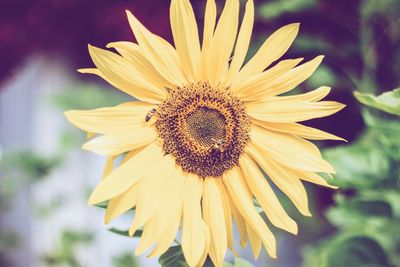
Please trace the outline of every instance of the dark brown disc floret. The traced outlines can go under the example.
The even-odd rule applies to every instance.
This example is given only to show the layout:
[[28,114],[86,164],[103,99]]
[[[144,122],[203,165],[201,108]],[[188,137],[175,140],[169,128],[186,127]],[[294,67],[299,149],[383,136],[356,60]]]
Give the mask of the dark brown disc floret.
[[162,140],[165,153],[174,155],[176,161],[185,171],[197,174],[201,177],[217,177],[238,164],[239,159],[249,141],[249,135],[250,121],[246,113],[244,105],[241,100],[231,94],[228,88],[213,86],[206,82],[201,82],[196,84],[190,84],[171,91],[169,98],[158,107],[155,125],[159,135]]

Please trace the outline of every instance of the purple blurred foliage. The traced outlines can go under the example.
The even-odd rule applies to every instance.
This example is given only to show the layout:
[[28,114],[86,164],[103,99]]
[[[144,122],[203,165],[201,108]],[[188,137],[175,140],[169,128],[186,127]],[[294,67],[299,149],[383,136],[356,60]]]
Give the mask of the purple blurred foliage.
[[108,42],[123,40],[134,40],[133,36],[126,17],[125,10],[129,10],[134,14],[152,31],[170,40],[171,36],[169,21],[169,1],[126,0],[0,0],[0,83],[6,82],[6,78],[12,77],[18,68],[28,59],[36,55],[46,55],[60,57],[72,64],[73,68],[92,66],[87,50],[87,43],[104,48]]

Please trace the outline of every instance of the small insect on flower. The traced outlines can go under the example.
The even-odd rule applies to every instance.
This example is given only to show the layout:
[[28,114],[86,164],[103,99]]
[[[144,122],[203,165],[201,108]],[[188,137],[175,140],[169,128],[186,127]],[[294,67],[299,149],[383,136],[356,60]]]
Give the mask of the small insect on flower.
[[212,149],[217,150],[221,152],[224,152],[224,147],[223,147],[225,143],[225,140],[223,138],[221,139],[216,140],[215,138],[211,138],[212,141],[215,142],[213,146],[212,145]]
[[[135,251],[137,255],[153,249],[149,256],[159,256],[169,249],[180,228],[183,253],[189,267],[202,266],[209,255],[215,267],[222,267],[227,249],[234,250],[233,219],[237,227],[242,247],[249,243],[258,257],[262,243],[270,257],[277,258],[275,237],[253,203],[257,200],[271,225],[297,235],[297,224],[284,210],[271,185],[272,182],[289,198],[303,215],[310,216],[304,181],[332,188],[319,173],[335,173],[333,167],[323,159],[319,149],[310,141],[327,139],[344,140],[334,135],[302,124],[303,121],[328,116],[341,110],[345,105],[332,101],[321,101],[330,91],[330,87],[322,86],[305,94],[285,95],[310,77],[322,61],[323,56],[318,56],[301,64],[303,58],[280,60],[292,44],[299,30],[299,23],[289,24],[279,29],[269,37],[251,59],[245,62],[249,47],[255,14],[253,0],[247,0],[242,24],[239,28],[241,0],[227,0],[218,20],[215,0],[207,0],[203,36],[199,37],[197,22],[189,0],[172,0],[170,12],[174,46],[150,31],[131,13],[127,12],[129,22],[138,42],[111,42],[107,47],[116,49],[117,53],[90,46],[89,51],[96,67],[79,71],[98,75],[139,101],[132,101],[118,106],[86,111],[69,111],[65,114],[71,123],[87,132],[101,134],[85,143],[83,148],[108,157],[103,179],[90,196],[89,203],[93,205],[107,200],[106,223],[135,207],[134,220],[128,232],[132,235],[139,229],[143,229],[142,237]],[[114,162],[120,155],[125,158]]]
[[148,122],[156,112],[156,109],[154,108],[149,112],[147,113],[145,118],[146,122]]

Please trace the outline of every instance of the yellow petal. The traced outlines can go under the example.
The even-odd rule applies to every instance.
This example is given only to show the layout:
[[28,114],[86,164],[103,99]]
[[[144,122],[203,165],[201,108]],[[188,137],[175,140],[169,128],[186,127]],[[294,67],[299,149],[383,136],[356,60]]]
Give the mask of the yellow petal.
[[324,56],[319,56],[295,68],[283,75],[266,86],[261,86],[257,89],[257,93],[253,93],[253,95],[247,97],[246,101],[265,101],[274,96],[282,94],[288,92],[309,78],[314,72],[321,63]]
[[256,93],[260,90],[265,90],[265,86],[272,84],[272,82],[279,78],[291,70],[299,63],[304,59],[302,57],[297,59],[290,59],[281,61],[273,67],[259,74],[253,76],[241,84],[233,83],[232,86],[232,91],[237,93],[238,97],[239,97],[243,100],[247,101],[252,99],[252,94]]
[[257,260],[260,254],[262,245],[261,239],[259,238],[257,233],[247,224],[246,223],[246,227],[249,239],[253,253],[254,259],[256,259]]
[[311,172],[302,171],[298,170],[292,170],[293,172],[299,179],[309,182],[326,187],[334,189],[336,189],[339,187],[328,184],[325,179],[324,179],[319,175],[315,173]]
[[136,203],[137,194],[140,183],[140,181],[135,184],[128,190],[124,193],[113,198],[109,201],[105,217],[105,223],[107,224],[112,220],[116,218],[131,209],[135,207]]
[[99,203],[112,198],[128,190],[134,184],[140,180],[146,173],[151,165],[152,160],[154,160],[158,155],[162,155],[161,148],[154,144],[151,144],[140,152],[139,151],[138,155],[132,158],[125,163],[120,166],[112,172],[104,179],[96,187],[92,193],[89,200],[89,204],[92,205]]
[[97,75],[103,78],[104,80],[104,76],[99,69],[95,68],[84,68],[76,70],[80,73],[87,74],[92,74]]
[[239,0],[226,0],[226,3],[218,22],[215,32],[210,44],[210,49],[207,57],[207,61],[206,68],[207,74],[206,78],[213,84],[220,82],[223,75],[226,70],[228,62],[231,56],[232,51],[235,43],[237,33],[239,16]]
[[187,81],[183,74],[179,60],[175,49],[173,49],[169,43],[160,37],[153,34],[144,27],[137,19],[133,14],[127,11],[128,20],[136,38],[140,46],[143,50],[146,57],[152,64],[160,73],[163,77],[171,83],[177,86],[181,86],[187,83]]
[[217,182],[215,179],[220,179],[218,178],[209,178],[204,180],[203,205],[203,217],[209,228],[211,237],[211,241],[209,254],[212,261],[216,266],[220,267],[222,265],[227,248],[227,232],[224,214],[223,199],[219,190]]
[[234,203],[236,207],[245,220],[248,225],[253,229],[262,241],[268,253],[272,258],[276,258],[276,244],[274,236],[261,217],[255,208],[252,200],[250,196],[247,191],[246,186],[241,176],[240,170],[236,166],[230,171],[225,173],[223,177],[223,181],[225,186],[231,197],[231,198],[235,199]]
[[329,94],[331,90],[331,88],[326,86],[320,86],[320,87],[316,89],[306,93],[294,95],[276,97],[276,101],[289,101],[293,100],[300,101],[312,102],[316,102],[321,100]]
[[270,102],[257,103],[253,102],[246,105],[247,111],[249,116],[257,120],[272,122],[297,122],[304,121],[317,118],[325,117],[333,114],[339,111],[345,107],[345,105],[334,101],[307,102],[291,101],[268,101]]
[[91,139],[96,136],[96,133],[91,132],[87,132],[86,138],[89,139]]
[[116,134],[108,134],[97,137],[85,143],[82,147],[83,149],[88,150],[101,155],[111,156],[115,156],[131,150],[134,150],[145,146],[149,144],[155,140],[158,136],[155,130],[146,126],[142,127],[137,126],[134,130],[127,132],[123,132]]
[[204,236],[206,237],[206,243],[205,248],[199,262],[197,266],[203,266],[207,258],[207,256],[209,252],[211,244],[211,237],[209,228],[206,222],[202,221],[203,229]]
[[167,96],[167,90],[157,87],[149,81],[143,78],[134,66],[124,58],[114,53],[94,47],[89,45],[89,52],[94,63],[101,72],[101,77],[103,78],[112,85],[124,92],[142,101],[157,104],[163,101]]
[[256,147],[264,154],[283,165],[291,168],[314,172],[322,172],[335,173],[334,169],[329,163],[322,159],[321,155],[317,147],[311,143],[303,139],[286,134],[265,130],[259,126],[253,125],[251,131],[251,135],[252,143],[249,144],[253,147]]
[[184,256],[189,266],[193,267],[198,264],[206,248],[206,237],[202,227],[204,222],[202,218],[201,207],[201,200],[203,192],[203,180],[193,174],[188,174],[186,178],[183,206],[182,238],[182,248]]
[[113,107],[102,108],[91,110],[71,110],[64,113],[69,122],[76,127],[88,132],[105,134],[109,133],[112,134],[119,133],[123,131],[130,131],[134,130],[136,125],[145,125],[145,118],[147,113],[156,106],[142,102],[129,102],[124,104]]
[[122,160],[121,163],[122,164],[129,160],[130,159],[138,154],[142,149],[137,149],[135,150],[129,151]]
[[143,234],[135,253],[137,255],[141,254],[145,251],[149,249],[153,244],[162,239],[163,232],[165,231],[170,224],[176,221],[175,217],[180,217],[181,215],[183,194],[184,182],[182,175],[178,170],[173,170],[168,178],[167,176],[168,181],[164,186],[162,193],[159,197],[163,201],[160,201],[159,205],[155,213],[146,225],[144,229]]
[[248,146],[248,152],[253,158],[261,167],[266,173],[277,187],[288,196],[302,214],[306,216],[311,216],[308,207],[308,201],[306,192],[301,182],[288,168],[277,163],[266,155],[261,153],[253,144]]
[[181,216],[182,214],[180,212],[179,216],[175,216],[172,223],[167,227],[153,251],[150,253],[148,257],[158,257],[167,251],[169,247],[170,247],[176,236],[178,231],[181,220]]
[[170,10],[171,27],[175,44],[180,60],[184,72],[189,81],[196,82],[199,80],[200,52],[200,45],[197,24],[193,10],[189,0],[172,0]]
[[271,122],[255,120],[252,120],[252,124],[253,123],[264,128],[268,130],[285,133],[294,135],[303,138],[311,140],[336,140],[347,141],[342,138],[332,134],[322,131],[321,130],[296,123],[290,123]]
[[234,247],[234,239],[233,234],[234,236],[233,230],[232,219],[232,215],[231,208],[227,193],[221,180],[218,180],[217,182],[220,192],[221,197],[222,195],[223,202],[222,202],[224,209],[224,214],[226,227],[227,233],[227,241],[228,247],[234,254],[238,254],[237,253]]
[[[246,224],[243,218],[237,210],[235,206],[232,202],[232,200],[230,200],[231,205],[231,209],[232,213],[234,219],[240,236],[240,244],[243,248],[244,247],[247,245],[247,239],[248,237],[246,228]],[[229,199],[231,198],[228,195]]]
[[168,182],[169,177],[174,174],[175,162],[171,155],[165,155],[162,159],[158,161],[148,162],[152,167],[142,180],[141,184],[138,191],[136,208],[135,213],[135,217],[132,225],[129,230],[130,235],[133,235],[139,227],[145,225],[156,212],[159,207],[161,200],[162,202],[163,191],[165,187]]
[[152,82],[156,87],[163,88],[168,87],[173,89],[174,85],[170,83],[167,79],[165,79],[146,57],[145,54],[138,44],[131,42],[123,41],[118,42],[114,42],[107,44],[107,48],[113,48],[117,50],[119,54],[121,54],[127,61],[131,62],[145,79]]
[[268,67],[272,63],[277,60],[288,50],[295,38],[298,32],[299,28],[299,23],[293,23],[285,26],[279,29],[275,32],[268,38],[257,52],[243,68],[240,72],[236,79],[235,83],[239,84],[246,80],[253,75],[260,73]]
[[253,0],[248,0],[246,4],[246,8],[242,23],[240,29],[237,40],[233,58],[227,76],[227,81],[229,81],[236,76],[242,66],[247,54],[250,42],[254,21],[254,4]]
[[113,168],[114,164],[115,157],[108,157],[106,161],[106,163],[103,171],[102,178],[103,179],[110,174]]
[[201,54],[201,76],[203,80],[206,80],[207,76],[207,60],[209,52],[210,44],[214,33],[216,21],[216,7],[215,0],[207,0],[205,15],[204,22],[203,36],[203,40]]
[[256,89],[252,91],[252,94],[246,97],[246,101],[264,101],[274,96],[282,94],[289,91],[293,89],[303,82],[311,76],[322,61],[323,56],[318,56],[312,60],[305,63],[291,70],[285,74],[272,81],[267,84],[262,84]]
[[292,233],[297,234],[298,229],[295,221],[289,217],[281,205],[279,201],[274,192],[257,166],[253,160],[247,155],[243,155],[240,160],[240,167],[246,182],[250,189],[253,193],[260,204],[271,223],[277,227]]

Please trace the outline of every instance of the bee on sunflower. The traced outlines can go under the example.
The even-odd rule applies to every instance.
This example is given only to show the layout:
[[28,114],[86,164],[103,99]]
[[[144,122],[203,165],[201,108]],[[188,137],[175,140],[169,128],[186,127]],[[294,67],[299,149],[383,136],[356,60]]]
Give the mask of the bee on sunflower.
[[[306,192],[302,180],[332,188],[318,173],[335,173],[331,165],[322,158],[319,149],[308,140],[343,139],[317,129],[305,126],[298,122],[328,116],[341,110],[345,105],[331,101],[320,101],[330,92],[330,88],[324,86],[305,94],[282,96],[310,77],[322,61],[322,55],[300,65],[303,58],[290,59],[277,62],[290,47],[299,30],[299,24],[295,23],[280,28],[269,37],[254,56],[244,65],[250,42],[254,19],[254,5],[252,0],[247,1],[244,16],[239,30],[239,0],[227,0],[218,21],[215,0],[207,0],[203,36],[201,45],[195,16],[189,0],[172,0],[170,10],[171,25],[175,46],[149,31],[128,11],[128,20],[138,42],[113,42],[106,46],[116,50],[119,54],[88,45],[89,51],[96,68],[80,69],[82,73],[96,74],[120,90],[137,99],[117,106],[85,111],[73,110],[65,113],[69,121],[78,128],[96,135],[84,144],[82,148],[108,157],[103,178],[91,194],[89,204],[108,201],[105,223],[135,207],[134,219],[130,229],[131,236],[141,227],[143,232],[135,254],[141,254],[155,245],[149,256],[159,256],[167,250],[181,228],[182,251],[189,266],[202,266],[208,254],[216,267],[222,266],[227,249],[234,251],[233,224],[237,226],[242,247],[249,242],[257,258],[263,244],[271,258],[276,258],[276,247],[274,235],[259,214],[253,200],[258,202],[272,225],[294,234],[298,231],[297,224],[284,210],[271,187],[271,182],[287,195],[303,215],[310,216]],[[123,160],[116,166],[115,159],[122,156]]]

